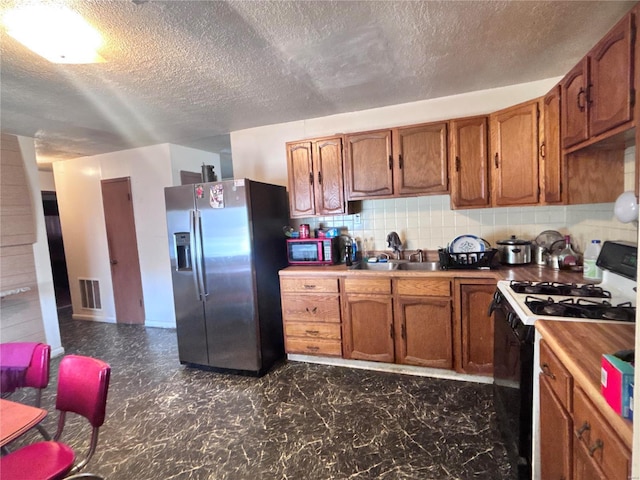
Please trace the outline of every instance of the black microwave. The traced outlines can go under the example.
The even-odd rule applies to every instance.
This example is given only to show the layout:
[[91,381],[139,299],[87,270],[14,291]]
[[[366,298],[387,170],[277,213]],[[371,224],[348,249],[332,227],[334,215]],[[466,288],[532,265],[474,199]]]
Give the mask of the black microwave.
[[330,265],[339,263],[339,258],[336,238],[291,238],[287,240],[287,257],[290,265]]

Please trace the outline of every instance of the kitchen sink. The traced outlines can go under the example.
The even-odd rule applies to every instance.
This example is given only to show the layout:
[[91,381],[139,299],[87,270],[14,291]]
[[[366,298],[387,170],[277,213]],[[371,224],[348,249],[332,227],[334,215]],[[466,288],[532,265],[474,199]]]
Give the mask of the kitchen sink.
[[390,271],[398,270],[409,271],[438,271],[442,268],[440,262],[435,261],[419,262],[410,262],[406,260],[390,260],[387,262],[374,262],[376,263],[361,262],[350,267],[348,269],[359,270]]
[[436,261],[429,261],[425,262],[416,262],[406,263],[400,264],[398,268],[400,270],[419,271],[437,271],[441,270],[441,266],[440,262]]
[[410,264],[407,260],[390,260],[386,262],[377,262],[373,263],[365,262],[364,261],[353,265],[348,269],[359,270],[389,271],[400,269],[399,267]]

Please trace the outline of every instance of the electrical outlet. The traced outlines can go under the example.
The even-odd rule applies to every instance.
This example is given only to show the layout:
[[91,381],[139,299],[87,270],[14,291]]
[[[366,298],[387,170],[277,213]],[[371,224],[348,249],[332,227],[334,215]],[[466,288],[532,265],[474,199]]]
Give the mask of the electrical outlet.
[[354,221],[354,225],[360,225],[361,223],[361,215],[358,213],[353,216]]

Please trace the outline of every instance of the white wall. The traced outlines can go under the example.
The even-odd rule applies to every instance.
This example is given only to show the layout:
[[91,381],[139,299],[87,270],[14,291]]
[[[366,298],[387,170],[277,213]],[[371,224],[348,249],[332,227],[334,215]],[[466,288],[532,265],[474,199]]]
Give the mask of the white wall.
[[[103,179],[130,177],[145,308],[145,322],[146,326],[175,327],[175,319],[169,259],[164,196],[164,187],[179,184],[179,170],[200,171],[201,163],[212,164],[219,170],[219,159],[218,155],[174,145],[163,144],[58,162],[54,163],[54,173],[69,276],[74,318],[112,322],[116,320],[100,183]],[[98,279],[101,285],[102,311],[82,310],[78,278]]]
[[220,156],[215,153],[206,152],[182,146],[170,144],[170,154],[172,161],[171,165],[172,175],[172,185],[180,185],[180,170],[201,173],[201,168],[202,164],[209,165],[213,165],[218,180],[221,180],[221,171]]
[[52,355],[56,356],[64,353],[61,341],[58,320],[54,287],[43,208],[40,185],[37,167],[35,150],[34,139],[26,137],[17,137],[19,142],[26,173],[28,180],[36,224],[36,241],[33,245],[33,249],[41,312],[46,341],[52,348]]
[[54,178],[53,171],[44,171],[38,170],[38,177],[41,191],[56,191]]

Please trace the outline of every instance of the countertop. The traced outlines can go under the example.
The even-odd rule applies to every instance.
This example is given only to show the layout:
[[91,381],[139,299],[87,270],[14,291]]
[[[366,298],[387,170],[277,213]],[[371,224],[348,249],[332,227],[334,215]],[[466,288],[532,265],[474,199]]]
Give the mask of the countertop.
[[550,321],[540,320],[535,323],[536,329],[558,357],[574,378],[574,382],[579,384],[590,399],[598,408],[605,418],[626,444],[631,448],[632,442],[632,421],[624,419],[615,412],[608,404],[600,392],[601,368],[601,356],[605,353],[613,353],[622,349],[635,348],[635,324],[622,324],[606,323]]
[[352,270],[343,264],[328,266],[291,266],[284,269],[279,272],[281,276],[323,276],[327,275],[348,276],[375,276],[384,275],[394,277],[424,277],[473,278],[503,280],[536,281],[542,281],[572,283],[585,283],[581,272],[562,270],[556,270],[534,264],[522,266],[511,266],[503,265],[496,269],[487,270],[469,269],[456,269],[433,271],[408,271],[394,270],[388,271]]

